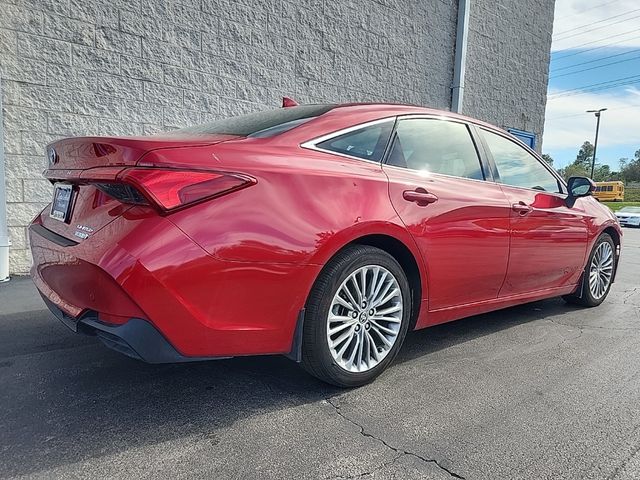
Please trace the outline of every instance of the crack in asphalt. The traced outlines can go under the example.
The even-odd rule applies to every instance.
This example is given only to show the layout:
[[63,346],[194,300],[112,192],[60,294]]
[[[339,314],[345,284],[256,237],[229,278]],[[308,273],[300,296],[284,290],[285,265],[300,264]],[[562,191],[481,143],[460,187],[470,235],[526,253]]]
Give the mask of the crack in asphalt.
[[569,337],[564,337],[560,343],[558,344],[556,348],[560,348],[566,343],[575,341],[579,339],[583,336],[584,332],[584,326],[571,326],[567,325],[557,322],[550,318],[551,323],[553,323],[557,325],[561,325],[571,329],[578,329],[578,335]]
[[[623,461],[620,465],[617,466],[614,470],[607,478],[607,480],[613,480],[619,476],[622,471],[633,457],[635,457],[640,451],[640,445],[637,445],[632,451]],[[636,430],[637,432],[637,427]]]
[[392,465],[399,459],[405,455],[402,453],[398,453],[398,455],[394,456],[390,461],[384,462],[373,469],[362,473],[349,476],[343,476],[331,477],[335,480],[350,480],[362,478],[372,475],[388,466]]
[[[624,327],[602,326],[595,325],[577,324],[572,324],[564,323],[554,319],[547,319],[552,323],[557,325],[580,330],[581,334],[584,333],[583,330],[602,330],[615,332],[616,331],[636,331],[640,330],[640,327]],[[640,315],[640,313],[636,311],[636,316]],[[580,337],[578,336],[573,338],[576,339]]]
[[384,439],[377,437],[372,434],[367,432],[364,427],[343,413],[339,404],[334,403],[333,398],[327,398],[326,402],[333,407],[338,416],[360,429],[360,435],[376,440],[389,449],[399,454],[391,460],[380,465],[371,471],[362,473],[352,477],[334,477],[337,478],[361,478],[370,475],[383,468],[394,463],[400,458],[406,455],[411,456],[420,460],[425,463],[431,463],[433,464],[453,478],[464,480],[466,478],[458,474],[441,465],[436,459],[429,459],[415,453],[388,444]]
[[635,287],[630,290],[626,290],[621,293],[628,294],[623,297],[623,304],[628,305],[634,305],[636,304],[627,303],[631,298],[632,297],[636,294],[639,287]]

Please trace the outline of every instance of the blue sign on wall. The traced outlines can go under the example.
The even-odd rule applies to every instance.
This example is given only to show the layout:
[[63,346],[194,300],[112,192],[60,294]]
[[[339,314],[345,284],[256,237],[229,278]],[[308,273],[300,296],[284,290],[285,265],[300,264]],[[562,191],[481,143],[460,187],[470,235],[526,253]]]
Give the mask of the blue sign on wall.
[[531,148],[535,150],[536,142],[536,136],[534,133],[512,128],[507,128],[507,131],[516,137],[521,141]]

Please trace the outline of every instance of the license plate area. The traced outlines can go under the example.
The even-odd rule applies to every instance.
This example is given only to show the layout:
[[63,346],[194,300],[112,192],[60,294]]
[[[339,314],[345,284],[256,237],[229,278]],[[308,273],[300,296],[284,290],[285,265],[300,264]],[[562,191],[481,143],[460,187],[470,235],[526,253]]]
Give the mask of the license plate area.
[[59,183],[54,184],[54,194],[50,212],[50,217],[63,222],[68,222],[70,218],[73,196],[73,187],[71,184]]

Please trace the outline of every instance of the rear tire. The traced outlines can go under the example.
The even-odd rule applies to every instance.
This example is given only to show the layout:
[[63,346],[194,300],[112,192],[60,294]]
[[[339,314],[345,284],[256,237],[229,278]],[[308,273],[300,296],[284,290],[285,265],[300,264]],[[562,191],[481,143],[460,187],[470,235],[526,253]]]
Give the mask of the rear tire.
[[574,294],[563,296],[563,299],[568,303],[588,307],[594,307],[600,305],[606,298],[610,290],[615,275],[616,263],[616,246],[611,236],[606,233],[602,233],[598,238],[588,259],[587,264],[583,273],[580,286]]
[[302,366],[310,374],[328,383],[342,387],[356,387],[370,382],[385,370],[395,358],[402,344],[409,326],[412,302],[409,285],[403,269],[389,253],[371,246],[351,245],[339,252],[323,269],[313,287],[306,305],[302,345]]

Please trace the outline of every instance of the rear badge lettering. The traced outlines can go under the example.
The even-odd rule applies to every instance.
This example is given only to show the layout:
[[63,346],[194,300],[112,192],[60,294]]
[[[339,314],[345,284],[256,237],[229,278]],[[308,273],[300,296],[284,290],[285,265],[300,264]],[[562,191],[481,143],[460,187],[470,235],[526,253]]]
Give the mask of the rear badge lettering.
[[78,224],[76,227],[77,231],[73,234],[77,237],[83,239],[83,240],[88,238],[90,234],[94,232],[94,229],[90,227],[83,225]]

